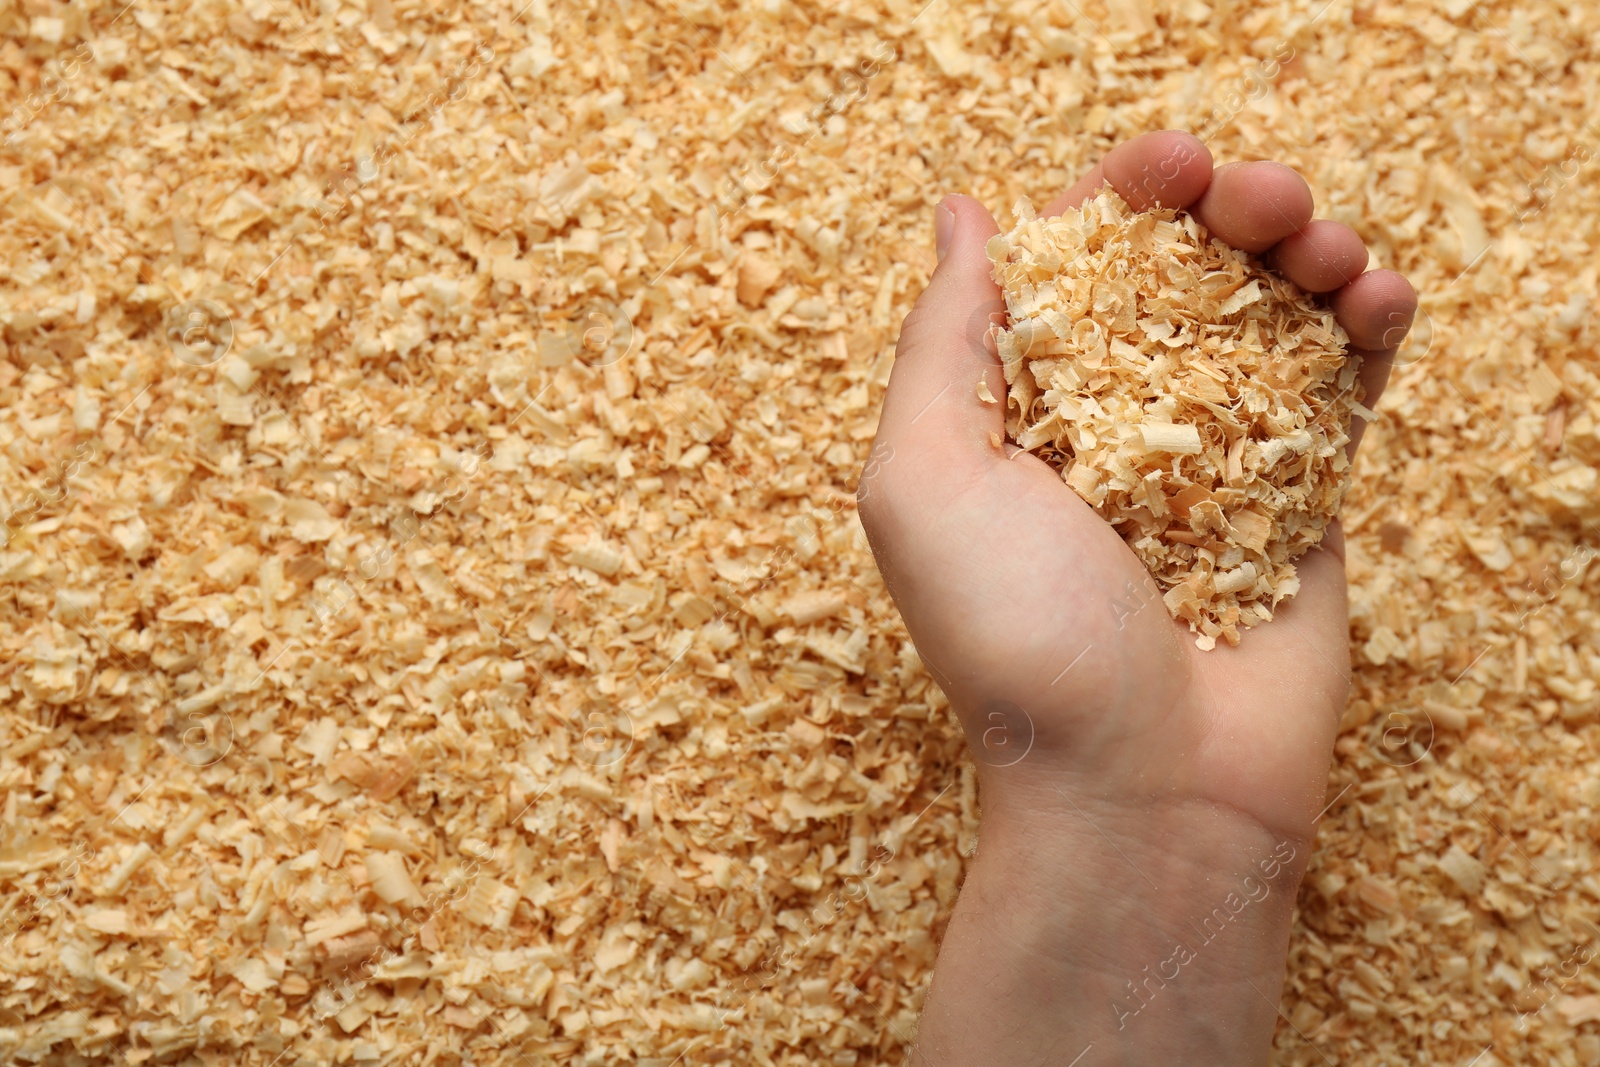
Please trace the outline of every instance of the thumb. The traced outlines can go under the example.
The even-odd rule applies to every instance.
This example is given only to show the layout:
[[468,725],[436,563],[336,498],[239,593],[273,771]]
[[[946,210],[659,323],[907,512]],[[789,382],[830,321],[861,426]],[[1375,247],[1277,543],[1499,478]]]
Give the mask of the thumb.
[[[991,433],[1003,434],[1005,386],[991,331],[1004,322],[1004,302],[992,278],[986,245],[999,229],[988,211],[974,198],[952,194],[937,205],[935,229],[941,256],[932,279],[903,323],[877,436],[880,444],[902,458],[901,471],[926,486],[926,478],[943,479],[970,474],[1002,456],[991,440]],[[979,399],[979,380],[986,380],[992,403]]]

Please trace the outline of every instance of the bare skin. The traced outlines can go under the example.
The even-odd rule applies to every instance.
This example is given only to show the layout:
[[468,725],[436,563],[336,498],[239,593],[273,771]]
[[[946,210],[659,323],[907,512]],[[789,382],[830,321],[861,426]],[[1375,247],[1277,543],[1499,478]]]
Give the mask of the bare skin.
[[[980,377],[1001,398],[1006,386],[985,331],[1004,312],[983,248],[998,226],[978,201],[951,195],[935,211],[940,267],[904,324],[860,511],[882,573],[922,657],[950,699],[979,761],[984,807],[981,846],[940,954],[913,1061],[932,1065],[1126,1063],[1242,1064],[1263,1062],[1274,1025],[1295,886],[1305,868],[1348,684],[1347,611],[1341,536],[1337,529],[1300,563],[1301,593],[1269,623],[1246,632],[1241,646],[1204,653],[1163,608],[1158,591],[1130,550],[1040,459],[992,441],[1003,433],[1003,405],[982,404],[975,394]],[[1186,134],[1158,131],[1121,144],[1042,214],[1077,205],[1107,183],[1137,209],[1159,205],[1188,209],[1222,241],[1249,252],[1328,302],[1361,354],[1369,407],[1375,404],[1417,305],[1411,285],[1392,271],[1369,271],[1361,238],[1343,224],[1314,219],[1311,191],[1295,171],[1271,162],[1214,165],[1204,145]]]

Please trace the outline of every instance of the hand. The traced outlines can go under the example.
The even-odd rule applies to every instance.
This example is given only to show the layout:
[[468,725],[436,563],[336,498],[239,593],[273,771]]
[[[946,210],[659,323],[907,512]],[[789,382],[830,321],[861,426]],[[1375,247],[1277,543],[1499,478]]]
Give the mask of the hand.
[[[1156,586],[1120,537],[1037,457],[991,441],[1003,432],[1004,405],[981,403],[975,388],[982,377],[998,399],[1006,387],[986,331],[1004,315],[984,247],[998,227],[979,202],[953,195],[937,208],[943,255],[933,280],[904,323],[875,447],[895,456],[866,479],[860,513],[881,570],[920,653],[964,723],[993,803],[1005,804],[1075,778],[1092,779],[1103,795],[1132,803],[1196,801],[1238,811],[1271,830],[1306,838],[1321,804],[1331,748],[1348,687],[1347,620],[1341,536],[1335,524],[1322,547],[1300,560],[1301,591],[1268,623],[1245,631],[1240,647],[1198,651],[1187,627],[1169,618]],[[1276,163],[1237,163],[1214,170],[1205,145],[1184,134],[1160,131],[1126,142],[1044,212],[1047,216],[1079,204],[1107,182],[1136,209],[1159,205],[1190,210],[1219,240],[1264,255],[1289,279],[1327,298],[1362,358],[1368,406],[1375,404],[1417,302],[1409,283],[1391,271],[1364,272],[1367,250],[1348,226],[1312,218],[1312,194],[1297,173]],[[1012,767],[1007,765],[1032,731],[1032,751]]]
[[[1243,869],[1284,841],[1296,857],[1278,888],[1291,899],[1322,807],[1327,768],[1348,685],[1347,607],[1340,533],[1335,523],[1321,546],[1298,561],[1301,591],[1268,622],[1243,632],[1240,647],[1201,652],[1185,625],[1170,619],[1155,583],[1120,537],[1037,457],[993,441],[1004,434],[1004,406],[978,400],[978,381],[1003,400],[1005,383],[987,331],[1005,312],[984,248],[998,226],[979,202],[952,195],[935,210],[941,263],[903,328],[874,451],[895,456],[862,481],[861,516],[886,584],[928,669],[947,694],[979,762],[984,813],[983,848],[962,903],[980,883],[1026,888],[1041,869],[1055,882],[1034,886],[1045,898],[1071,888],[1051,855],[1092,856],[1105,841],[1107,870],[1083,890],[1125,902],[1167,877],[1166,890]],[[1361,360],[1368,408],[1375,404],[1417,305],[1411,285],[1393,271],[1366,271],[1366,247],[1348,226],[1312,218],[1312,196],[1300,175],[1278,163],[1250,162],[1216,168],[1203,144],[1187,134],[1160,131],[1122,144],[1041,215],[1076,206],[1108,182],[1131,206],[1186,208],[1219,240],[1256,255],[1301,287],[1325,295]],[[1277,992],[1288,908],[1245,965]],[[953,922],[924,1026],[933,1025],[950,946],[963,938]],[[983,869],[991,840],[1008,840],[1010,853]],[[1140,925],[1159,948],[1159,923]],[[1011,925],[1000,936],[1033,938]]]

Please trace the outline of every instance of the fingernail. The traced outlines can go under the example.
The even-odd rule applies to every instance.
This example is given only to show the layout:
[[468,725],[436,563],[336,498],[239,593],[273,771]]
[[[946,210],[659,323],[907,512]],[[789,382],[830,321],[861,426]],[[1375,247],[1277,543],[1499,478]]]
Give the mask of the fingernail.
[[936,208],[935,220],[936,254],[941,261],[953,237],[955,222],[954,213],[942,200]]

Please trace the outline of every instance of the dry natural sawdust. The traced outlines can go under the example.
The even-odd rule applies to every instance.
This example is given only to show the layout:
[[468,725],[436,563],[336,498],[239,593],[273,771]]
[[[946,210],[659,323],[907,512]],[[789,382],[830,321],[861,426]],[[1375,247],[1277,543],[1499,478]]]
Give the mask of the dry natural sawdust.
[[1372,416],[1360,403],[1359,357],[1346,357],[1346,336],[1330,311],[1246,255],[1211,238],[1193,217],[1170,210],[1135,212],[1109,190],[1058,216],[1039,220],[1028,200],[1018,202],[1014,228],[991,239],[989,253],[1008,308],[1008,324],[995,333],[1008,391],[1007,431],[1012,441],[1045,457],[1081,497],[1114,526],[1154,577],[1173,616],[1189,623],[1202,649],[1239,641],[1239,630],[1271,619],[1273,606],[1299,589],[1294,560],[1319,542],[1345,494],[1351,416]]
[[1594,86],[1600,83],[1600,7],[1548,2],[1125,3],[639,4],[83,4],[28,0],[0,11],[0,515],[0,1059],[17,1064],[711,1064],[900,1064],[977,823],[977,795],[958,727],[912,651],[859,535],[852,504],[902,317],[932,271],[931,207],[953,189],[999,207],[1064,190],[1116,142],[1160,126],[1200,130],[1217,159],[1277,158],[1306,175],[1323,215],[1349,224],[1420,292],[1424,314],[1363,444],[1345,506],[1355,680],[1310,877],[1301,893],[1274,1059],[1279,1064],[1600,1065],[1600,964],[1592,962],[1600,791],[1600,569],[1590,566],[1600,505]]

